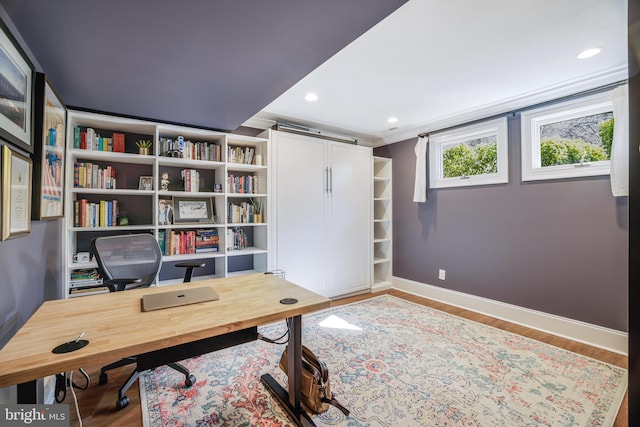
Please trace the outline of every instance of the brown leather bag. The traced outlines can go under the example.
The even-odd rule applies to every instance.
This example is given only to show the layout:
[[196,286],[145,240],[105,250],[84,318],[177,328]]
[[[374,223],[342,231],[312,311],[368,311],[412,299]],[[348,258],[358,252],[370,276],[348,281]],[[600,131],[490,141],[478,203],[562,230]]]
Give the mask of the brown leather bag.
[[[335,399],[330,389],[329,374],[327,366],[324,362],[320,361],[310,349],[302,345],[302,381],[301,379],[302,404],[310,411],[318,414],[327,411],[330,405],[334,406],[348,416],[350,412]],[[288,364],[287,347],[282,354],[279,365],[282,370],[288,375],[287,368]]]

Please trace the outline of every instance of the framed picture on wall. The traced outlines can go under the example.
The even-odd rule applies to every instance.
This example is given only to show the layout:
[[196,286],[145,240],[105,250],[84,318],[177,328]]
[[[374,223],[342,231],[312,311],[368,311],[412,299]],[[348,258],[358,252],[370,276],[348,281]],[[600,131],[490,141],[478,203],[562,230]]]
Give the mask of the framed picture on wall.
[[66,108],[45,75],[41,73],[36,73],[34,93],[35,102],[34,111],[34,179],[32,215],[33,220],[46,220],[64,217],[64,189],[66,133]]
[[0,136],[18,147],[32,154],[34,150],[32,140],[32,123],[34,67],[5,24],[0,18]]
[[5,144],[2,148],[2,176],[1,180],[2,190],[2,228],[1,239],[6,240],[30,233],[31,208],[32,162],[30,158],[24,156],[13,150]]

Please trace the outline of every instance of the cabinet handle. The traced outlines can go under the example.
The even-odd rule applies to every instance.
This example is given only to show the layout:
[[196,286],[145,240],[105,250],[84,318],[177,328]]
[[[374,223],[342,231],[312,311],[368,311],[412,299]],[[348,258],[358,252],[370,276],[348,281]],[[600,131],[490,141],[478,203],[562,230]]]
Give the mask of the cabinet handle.
[[324,189],[327,194],[329,191],[329,177],[328,179],[329,168],[327,167],[325,167],[325,187]]
[[331,194],[333,190],[332,181],[332,169],[330,166],[329,171],[329,191]]

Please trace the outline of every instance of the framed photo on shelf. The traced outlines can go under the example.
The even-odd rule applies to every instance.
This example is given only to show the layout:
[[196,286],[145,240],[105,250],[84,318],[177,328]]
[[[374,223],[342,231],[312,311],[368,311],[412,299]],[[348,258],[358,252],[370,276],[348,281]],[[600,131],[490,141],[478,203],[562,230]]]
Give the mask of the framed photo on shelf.
[[158,225],[169,225],[174,223],[174,218],[173,201],[166,199],[158,199]]
[[20,148],[30,153],[34,151],[32,140],[32,122],[34,67],[31,62],[13,36],[4,22],[0,18],[0,79],[1,83],[0,88],[0,136]]
[[2,148],[2,227],[1,240],[6,240],[30,233],[31,208],[32,164],[31,159],[20,154],[13,150],[5,144]]
[[35,103],[34,110],[34,170],[33,179],[34,183],[32,207],[32,219],[37,220],[46,220],[64,217],[64,187],[66,140],[66,108],[44,74],[36,72],[34,92]]
[[153,176],[140,176],[139,181],[139,190],[153,190]]
[[174,223],[178,224],[213,223],[213,215],[211,198],[174,197],[173,196],[174,218]]

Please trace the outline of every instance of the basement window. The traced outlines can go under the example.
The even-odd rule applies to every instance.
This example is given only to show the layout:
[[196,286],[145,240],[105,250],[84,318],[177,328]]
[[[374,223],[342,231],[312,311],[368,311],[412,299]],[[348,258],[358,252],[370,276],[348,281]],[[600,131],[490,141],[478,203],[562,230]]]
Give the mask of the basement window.
[[522,127],[521,141],[522,145],[522,180],[527,181],[605,175],[610,174],[610,160],[613,137],[613,109],[610,91],[600,94],[527,111],[521,113]]
[[449,131],[429,135],[429,166],[430,188],[440,188],[495,184],[508,183],[508,158],[507,121],[506,117],[459,128]]

